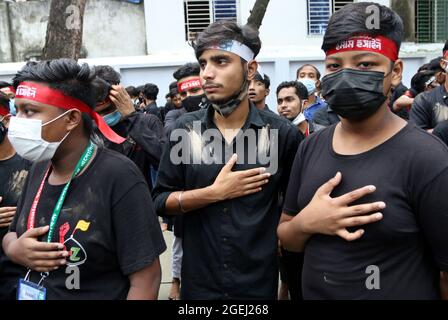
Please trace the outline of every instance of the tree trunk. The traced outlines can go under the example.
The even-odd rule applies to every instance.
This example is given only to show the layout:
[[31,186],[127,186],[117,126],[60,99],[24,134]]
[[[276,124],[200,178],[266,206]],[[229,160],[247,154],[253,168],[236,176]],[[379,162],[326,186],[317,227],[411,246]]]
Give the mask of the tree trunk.
[[264,17],[270,0],[256,0],[256,1],[247,22],[247,24],[257,29],[257,31],[260,27],[262,23]]
[[52,0],[51,3],[49,19],[47,27],[46,39],[45,46],[43,50],[42,60],[46,60],[62,58],[71,58],[77,60],[79,59],[81,51],[83,30],[83,18],[87,0]]

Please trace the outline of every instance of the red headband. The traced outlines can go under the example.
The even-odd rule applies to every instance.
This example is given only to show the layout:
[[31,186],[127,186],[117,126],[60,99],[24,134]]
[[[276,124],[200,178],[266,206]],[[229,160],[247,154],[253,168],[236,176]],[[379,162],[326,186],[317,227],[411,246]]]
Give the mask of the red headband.
[[46,104],[66,110],[75,109],[87,114],[92,118],[103,135],[109,140],[118,144],[122,143],[126,140],[114,132],[106,123],[102,117],[80,100],[64,95],[61,91],[44,86],[36,83],[23,82],[17,87],[15,99],[24,99]]
[[180,93],[185,91],[189,89],[196,88],[201,88],[202,86],[201,80],[199,77],[195,77],[185,81],[178,83],[178,92]]
[[339,52],[352,51],[366,51],[378,53],[384,55],[392,61],[396,61],[398,58],[398,48],[396,44],[391,40],[385,37],[381,36],[372,37],[365,35],[361,35],[359,36],[355,36],[348,39],[337,44],[335,48],[329,49],[326,53],[327,58],[328,56]]
[[12,86],[7,87],[11,90],[10,91],[14,93],[15,95],[16,92],[13,86]]

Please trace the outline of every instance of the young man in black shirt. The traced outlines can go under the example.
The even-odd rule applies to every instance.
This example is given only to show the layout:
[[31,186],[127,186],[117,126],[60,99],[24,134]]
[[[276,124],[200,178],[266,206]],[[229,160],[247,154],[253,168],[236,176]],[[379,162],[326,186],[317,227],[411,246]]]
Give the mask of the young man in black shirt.
[[166,140],[161,122],[155,115],[142,113],[136,111],[130,98],[123,86],[120,85],[120,74],[109,66],[95,66],[95,72],[96,76],[104,81],[96,81],[96,86],[102,86],[101,90],[97,90],[98,94],[95,111],[101,115],[112,130],[121,136],[126,138],[125,142],[120,144],[114,143],[108,140],[103,137],[102,142],[105,147],[118,152],[124,155],[133,161],[141,171],[145,178],[151,190],[155,179],[155,171],[158,167],[163,145]]
[[256,55],[260,52],[261,42],[256,31],[247,26],[241,27],[230,21],[220,21],[212,24],[199,35],[194,44],[195,53],[201,67],[201,80],[210,105],[205,109],[182,116],[178,121],[178,129],[173,131],[170,141],[163,153],[156,187],[153,193],[158,214],[183,214],[184,219],[181,299],[275,299],[278,285],[277,248],[276,226],[279,220],[278,203],[278,194],[289,178],[290,166],[300,141],[300,134],[289,122],[270,112],[258,109],[248,99],[248,84],[257,71]]
[[[3,249],[11,261],[4,267],[11,280],[18,283],[17,296],[22,299],[157,299],[161,275],[159,256],[166,248],[152,203],[148,187],[140,171],[129,159],[115,152],[95,146],[90,139],[93,119],[104,136],[118,144],[125,141],[109,128],[101,117],[93,111],[95,105],[90,68],[67,58],[36,63],[28,63],[13,79],[17,91],[16,100],[18,115],[11,119],[8,136],[17,153],[36,164],[30,170],[10,231],[3,240]],[[16,288],[10,287],[12,295]]]
[[[422,93],[415,98],[411,110],[409,119],[421,128],[430,132],[440,123],[448,119],[448,77],[445,75],[445,83],[430,91]],[[440,61],[440,65],[445,71],[446,75],[448,72],[448,39],[443,49],[443,56]]]
[[[436,138],[393,114],[387,104],[392,88],[400,83],[403,65],[398,55],[403,33],[403,24],[400,17],[389,8],[373,3],[348,4],[331,17],[321,48],[326,52],[326,75],[322,82],[322,93],[333,110],[341,116],[341,122],[311,136],[300,146],[294,163],[278,233],[282,244],[288,249],[305,252],[302,278],[304,299],[437,299],[441,297],[441,289],[447,286],[445,273],[448,269],[448,199],[445,191],[448,180],[448,149]],[[372,10],[370,6],[377,6],[379,28],[367,28],[366,23]]]

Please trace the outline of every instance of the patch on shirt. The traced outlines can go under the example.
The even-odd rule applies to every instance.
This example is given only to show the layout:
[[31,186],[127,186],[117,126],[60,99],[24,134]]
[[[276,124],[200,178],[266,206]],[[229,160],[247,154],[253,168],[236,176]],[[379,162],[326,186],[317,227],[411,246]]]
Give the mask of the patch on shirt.
[[436,123],[439,123],[443,121],[448,120],[448,106],[440,103],[436,103],[433,109],[435,117]]
[[9,184],[9,189],[12,196],[13,194],[15,198],[18,199],[18,198],[22,192],[23,187],[28,174],[28,170],[21,170],[13,173],[10,179]]
[[87,253],[85,249],[79,241],[75,238],[75,234],[78,230],[83,232],[87,232],[91,223],[84,220],[79,220],[76,225],[69,237],[66,240],[66,236],[71,228],[69,223],[67,222],[60,226],[59,231],[59,243],[64,244],[65,248],[70,254],[67,262],[67,266],[78,266],[84,264],[87,260]]

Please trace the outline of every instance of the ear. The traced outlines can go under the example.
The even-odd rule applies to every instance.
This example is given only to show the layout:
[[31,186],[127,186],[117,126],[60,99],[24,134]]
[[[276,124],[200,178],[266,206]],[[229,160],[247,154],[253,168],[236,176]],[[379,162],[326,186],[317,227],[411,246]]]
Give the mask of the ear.
[[10,118],[11,118],[11,114],[7,114],[9,115],[4,116],[3,121],[6,128],[10,127],[9,126]]
[[82,121],[82,112],[77,109],[73,109],[68,115],[68,116],[66,119],[67,130],[70,131],[74,129],[79,126]]
[[440,67],[445,70],[446,67],[448,63],[444,60],[444,59],[443,57],[440,61]]
[[402,81],[403,67],[403,61],[400,59],[399,59],[395,61],[392,71],[392,76],[391,83],[392,87],[397,87],[400,83]]
[[253,80],[257,72],[258,67],[258,63],[254,60],[252,60],[247,63],[247,80],[251,81],[252,80]]
[[270,89],[266,89],[266,92],[265,97],[267,97],[270,93]]

